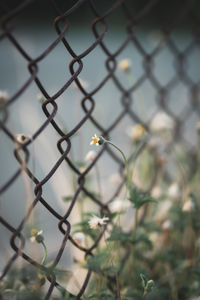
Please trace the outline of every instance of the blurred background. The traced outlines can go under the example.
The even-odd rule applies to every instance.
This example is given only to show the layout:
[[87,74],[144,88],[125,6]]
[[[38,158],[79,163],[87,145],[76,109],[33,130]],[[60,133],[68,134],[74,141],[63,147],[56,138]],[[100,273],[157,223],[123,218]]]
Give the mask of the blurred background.
[[[11,16],[1,30],[0,51],[0,90],[8,92],[8,100],[20,89],[30,76],[28,61],[15,46],[9,32],[29,56],[33,60],[40,56],[58,36],[54,26],[55,17],[69,10],[79,2],[82,4],[69,14],[60,27],[68,26],[65,38],[73,51],[75,57],[80,55],[97,40],[91,26],[99,16],[106,15],[95,27],[99,35],[104,31],[103,46],[99,41],[93,49],[81,58],[83,66],[78,78],[86,92],[92,95],[95,105],[92,115],[105,131],[109,130],[109,138],[122,148],[129,157],[132,143],[128,129],[140,120],[148,126],[156,113],[163,109],[176,121],[177,127],[176,141],[182,143],[190,152],[197,143],[196,125],[199,120],[200,106],[199,84],[200,74],[199,19],[200,3],[196,1],[125,1],[127,10],[123,10],[120,1],[0,1],[1,19],[21,5],[28,4],[16,14]],[[32,81],[8,108],[8,119],[5,125],[13,135],[22,134],[31,137],[46,119],[40,101],[43,96],[36,82]],[[60,41],[53,50],[37,63],[38,69],[37,76],[51,98],[71,79],[70,66],[73,56]],[[23,173],[0,195],[0,214],[14,227],[19,226],[28,206],[34,199],[34,183]],[[28,165],[40,182],[60,157],[56,144],[60,137],[52,126],[48,125],[42,133],[28,146],[30,154]],[[56,99],[58,111],[55,117],[56,123],[67,132],[71,131],[86,114],[81,105],[84,95],[74,80]],[[73,173],[67,164],[62,163],[56,172],[43,187],[43,198],[62,216],[69,205],[63,201],[63,197],[73,194]],[[102,130],[89,119],[71,138],[72,147],[70,153],[72,161],[78,166],[82,165],[86,167],[90,164],[84,159],[91,148],[90,141],[94,133],[102,135]],[[38,204],[31,217],[31,225],[38,224],[43,231],[48,246],[51,250],[50,254],[54,257],[62,238],[59,233],[57,219],[53,218],[42,205]],[[0,158],[1,170],[0,176],[1,186],[5,185],[20,165],[13,154],[16,145],[2,129],[0,130],[1,152]],[[102,198],[106,203],[116,189],[109,183],[109,178],[119,170],[119,166],[106,152],[98,162],[102,191]],[[4,226],[0,226],[0,265],[4,269],[4,262],[13,252],[9,245],[10,233]],[[132,99],[129,108],[139,119],[135,119],[127,114],[111,129],[123,109],[123,100],[127,95]],[[119,70],[118,64],[123,58],[131,61],[131,77]],[[97,91],[93,92],[109,74],[108,61],[111,57],[115,64],[114,77],[110,77]],[[69,267],[74,262],[68,245],[61,260],[68,261]],[[75,205],[69,219],[72,224],[78,221],[78,211]],[[94,170],[90,170],[91,180],[94,186],[94,191],[98,188],[94,175]],[[114,6],[112,13],[105,13]],[[121,87],[116,84],[116,79],[121,83]],[[95,11],[91,8],[91,4],[95,7]],[[99,149],[93,148],[98,154]]]

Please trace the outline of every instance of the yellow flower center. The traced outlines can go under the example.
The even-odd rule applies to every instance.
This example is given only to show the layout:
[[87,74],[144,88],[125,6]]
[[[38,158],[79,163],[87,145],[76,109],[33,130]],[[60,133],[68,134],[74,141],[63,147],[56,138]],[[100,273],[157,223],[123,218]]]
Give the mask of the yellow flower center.
[[98,144],[99,140],[99,138],[97,137],[93,137],[93,142],[96,144]]

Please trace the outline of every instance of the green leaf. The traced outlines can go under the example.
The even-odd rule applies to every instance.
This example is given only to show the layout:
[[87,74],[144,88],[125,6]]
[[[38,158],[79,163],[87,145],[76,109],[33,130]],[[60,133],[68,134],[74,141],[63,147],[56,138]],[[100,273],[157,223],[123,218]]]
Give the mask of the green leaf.
[[78,168],[86,167],[86,164],[82,161],[78,161],[74,162]]
[[134,243],[140,243],[142,242],[151,249],[152,249],[153,246],[151,241],[148,237],[148,235],[141,233],[137,233],[135,239],[131,241]]
[[89,212],[88,214],[84,214],[84,217],[85,215],[87,219],[85,219],[85,220],[74,225],[76,228],[75,232],[81,232],[86,235],[91,237],[94,240],[96,240],[98,233],[98,231],[91,228],[90,228],[88,223],[89,219],[91,216],[91,215]]
[[53,262],[52,260],[51,262],[50,262],[45,265],[46,269],[43,273],[47,276],[51,276],[52,275],[56,276],[56,279],[59,281],[63,281],[68,282],[71,278],[73,275],[73,273],[71,271],[67,270],[61,269],[57,267],[52,266]]
[[115,300],[116,298],[110,291],[106,289],[101,289],[103,290],[98,291],[98,294],[97,292],[93,293],[92,294],[88,296],[88,300],[95,300],[99,299],[110,300]]
[[143,299],[141,297],[141,292],[139,291],[133,291],[133,289],[129,289],[123,296],[123,299],[125,300],[130,299],[139,300]]
[[152,291],[155,286],[154,281],[152,280],[148,280],[145,275],[141,273],[140,276],[140,277],[142,281],[142,287],[144,288],[145,292],[148,292]]
[[129,233],[126,233],[122,232],[120,228],[114,228],[111,233],[110,237],[106,240],[109,241],[119,241],[123,244],[127,243],[131,243],[132,241],[132,239]]
[[146,287],[147,281],[147,279],[145,275],[141,273],[140,276],[140,277],[142,281],[142,286],[145,290]]
[[56,267],[53,271],[56,276],[56,277],[58,281],[63,281],[64,279],[65,283],[69,281],[73,275],[74,274],[70,271],[57,268]]
[[97,273],[102,273],[102,269],[103,263],[104,265],[107,258],[107,254],[104,252],[100,252],[102,253],[97,254],[94,256],[92,256],[88,257],[86,267],[92,271],[96,272]]
[[153,280],[148,280],[148,282],[147,282],[145,290],[148,292],[152,291],[153,288],[154,290],[155,284]]
[[94,191],[89,191],[89,192],[91,195],[92,196],[98,199],[100,198],[100,194]]
[[62,198],[64,202],[68,202],[72,201],[73,197],[71,194],[70,196],[66,196],[62,197]]
[[132,204],[133,204],[134,208],[138,209],[142,207],[144,205],[148,203],[157,203],[158,201],[154,198],[147,194],[141,193],[136,187],[132,186],[130,187],[129,188],[129,199]]
[[94,256],[89,257],[85,266],[88,269],[96,273],[110,276],[114,276],[115,275],[117,271],[117,267],[112,265],[110,261],[110,256],[113,254],[109,255],[105,252],[100,252],[102,253],[99,253]]
[[58,297],[60,298],[55,298],[55,300],[58,299],[69,300],[73,299],[77,299],[77,297],[70,294],[65,288],[60,285],[57,285],[56,287],[59,291],[61,294],[62,298]]

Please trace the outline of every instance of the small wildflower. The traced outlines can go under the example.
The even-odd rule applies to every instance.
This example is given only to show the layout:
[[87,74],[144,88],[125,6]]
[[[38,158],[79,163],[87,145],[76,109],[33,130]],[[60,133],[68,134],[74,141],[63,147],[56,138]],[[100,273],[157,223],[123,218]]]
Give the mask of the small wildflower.
[[150,33],[148,37],[151,43],[154,45],[158,46],[159,43],[159,47],[162,47],[164,44],[166,39],[162,32],[159,30],[154,30],[151,32]]
[[[81,78],[78,78],[79,81],[81,85],[84,89],[87,89],[89,87],[89,83]],[[74,89],[79,89],[77,84],[75,83],[77,82],[73,82],[72,85]]]
[[99,145],[100,139],[101,138],[97,137],[96,133],[92,138],[92,142],[91,140],[90,145],[95,144],[97,145],[95,146],[99,146],[100,144]]
[[166,231],[168,231],[172,229],[172,225],[170,220],[168,220],[164,221],[164,223],[162,225],[162,229]]
[[157,162],[159,166],[161,166],[165,165],[166,161],[166,156],[163,152],[163,154],[160,154],[157,158]]
[[0,101],[6,101],[8,99],[8,95],[7,91],[1,91],[0,89]]
[[27,135],[21,134],[16,134],[15,137],[17,142],[21,144],[23,144],[27,142],[29,138]]
[[109,182],[114,185],[117,185],[121,183],[122,181],[120,176],[119,173],[116,173],[112,174],[109,178]]
[[152,190],[151,192],[151,196],[158,199],[161,198],[162,194],[162,191],[160,187],[159,186],[155,186]]
[[35,229],[32,229],[30,233],[30,237],[31,235],[30,240],[31,242],[35,242],[39,243],[43,242],[44,238],[42,234],[44,232],[41,230],[39,231]]
[[135,142],[141,140],[141,138],[146,134],[146,130],[141,124],[137,124],[135,125],[128,131],[127,132],[131,139]]
[[175,126],[175,122],[174,121],[168,114],[163,111],[159,111],[161,112],[158,112],[152,120],[151,119],[150,127],[153,132],[159,132],[165,130],[173,130]]
[[91,151],[88,152],[85,157],[85,161],[88,161],[93,162],[96,156],[96,152],[91,150]]
[[115,198],[115,200],[109,204],[110,210],[113,212],[121,212],[127,210],[130,205],[129,206],[129,202],[126,201],[119,198]]
[[160,242],[160,237],[158,233],[157,232],[153,232],[149,234],[149,238],[150,240],[155,246],[159,244]]
[[169,211],[172,205],[172,201],[168,199],[166,199],[168,200],[160,201],[158,205],[157,210],[154,217],[155,221],[160,223],[161,222],[167,218],[169,214]]
[[81,232],[77,232],[73,235],[73,238],[78,244],[82,245],[85,241],[85,235]]
[[0,108],[3,108],[6,103],[6,102],[8,98],[8,93],[5,91],[0,91]]
[[119,63],[118,65],[120,70],[124,72],[128,72],[130,69],[131,65],[131,61],[128,59],[122,59]]
[[40,103],[43,103],[45,100],[44,96],[41,94],[37,94],[37,98]]
[[198,121],[196,125],[196,128],[199,133],[200,133],[200,121]]
[[188,199],[184,204],[182,210],[182,211],[187,212],[189,212],[193,210],[194,208],[194,204],[191,199]]
[[85,164],[83,167],[82,165],[79,169],[80,172],[83,173],[86,171],[87,167]]
[[100,218],[94,215],[93,216],[88,222],[88,223],[90,227],[90,228],[95,229],[104,225],[106,225],[109,220],[109,218],[107,217]]
[[175,200],[180,198],[181,196],[181,191],[179,186],[178,183],[174,182],[175,183],[171,184],[168,190],[168,196],[173,199]]
[[46,281],[45,276],[39,273],[37,274],[37,278],[39,285],[39,286],[43,286],[44,285]]
[[161,147],[163,144],[163,139],[159,136],[152,136],[150,140],[149,139],[148,144],[149,148],[154,150]]

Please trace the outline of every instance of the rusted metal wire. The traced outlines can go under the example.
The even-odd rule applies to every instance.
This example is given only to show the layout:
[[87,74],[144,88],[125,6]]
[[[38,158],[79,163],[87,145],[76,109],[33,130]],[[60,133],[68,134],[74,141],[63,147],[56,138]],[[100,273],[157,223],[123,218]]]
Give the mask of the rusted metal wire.
[[[71,235],[71,224],[68,220],[81,192],[85,193],[91,200],[99,206],[99,210],[106,214],[110,213],[108,205],[119,193],[125,181],[122,181],[110,199],[103,203],[85,187],[85,178],[94,167],[98,160],[106,153],[115,161],[120,170],[124,167],[123,162],[108,145],[103,147],[94,160],[85,171],[81,172],[70,158],[71,139],[82,127],[89,120],[102,135],[108,138],[117,125],[127,116],[134,122],[142,124],[149,131],[149,122],[144,121],[132,108],[131,104],[135,93],[142,85],[147,78],[157,92],[157,105],[168,113],[176,121],[177,127],[176,133],[174,138],[188,144],[183,138],[183,129],[185,121],[193,111],[200,115],[200,103],[198,99],[199,85],[190,78],[185,67],[185,61],[195,47],[199,45],[199,36],[200,22],[195,10],[196,1],[182,1],[171,22],[161,28],[163,36],[162,40],[151,53],[144,48],[138,39],[136,34],[139,26],[147,19],[151,17],[160,6],[162,1],[157,0],[143,1],[141,6],[137,11],[131,10],[130,1],[124,0],[117,0],[113,1],[103,15],[98,12],[95,1],[89,0],[78,0],[70,8],[65,11],[59,6],[58,1],[52,0],[46,3],[47,8],[53,8],[56,15],[53,24],[57,37],[41,54],[33,58],[25,49],[22,42],[18,41],[13,32],[14,21],[26,10],[31,9],[31,4],[36,1],[25,0],[15,3],[14,8],[12,3],[0,3],[2,17],[0,41],[9,40],[11,44],[27,63],[27,68],[30,74],[27,79],[6,103],[1,111],[2,117],[0,123],[0,128],[15,147],[14,155],[20,167],[15,171],[7,181],[2,183],[0,190],[1,195],[11,188],[17,179],[25,172],[34,185],[35,198],[18,226],[14,227],[6,220],[6,216],[0,215],[1,226],[5,227],[11,234],[10,245],[15,253],[5,264],[0,279],[4,278],[20,256],[35,267],[41,269],[46,269],[24,252],[25,241],[22,231],[30,216],[39,203],[48,211],[51,216],[57,220],[58,227],[63,239],[53,263],[54,268],[59,263],[66,245],[70,243],[88,256],[93,255],[93,251],[102,239],[104,232],[102,232],[92,246],[88,248],[80,246]],[[46,100],[41,106],[46,119],[23,145],[16,142],[16,138],[7,125],[8,119],[8,110],[11,105],[18,102],[23,93],[27,91],[33,83],[37,86]],[[48,202],[43,195],[43,187],[54,175],[61,164],[66,164],[74,173],[77,177],[78,186],[68,209],[62,216]],[[56,144],[60,155],[59,159],[41,181],[27,166],[30,159],[30,147],[38,137],[50,125],[60,137]],[[58,44],[62,44],[71,58],[69,65],[70,74],[61,88],[52,95],[45,87],[40,78],[39,63],[46,59]],[[81,53],[77,54],[68,41],[67,34],[69,30],[68,18],[85,5],[88,5],[90,12],[94,16],[91,29],[95,39],[93,43]],[[82,95],[81,106],[85,116],[66,134],[55,119],[59,105],[59,98],[70,86],[75,82]],[[96,103],[95,96],[111,79],[121,96],[121,113],[116,117],[115,121],[106,128],[93,114]],[[122,85],[116,74],[118,57],[130,43],[140,54],[143,59],[143,73],[132,86],[127,89]],[[99,46],[106,56],[105,63],[107,74],[89,93],[85,88],[78,77],[81,73],[84,65],[83,59],[91,54]],[[119,8],[122,10],[126,20],[124,27],[127,31],[123,42],[115,52],[111,52],[105,41],[106,34],[109,30],[106,19]],[[166,85],[162,85],[154,73],[154,60],[164,47],[168,47],[174,56],[176,67],[176,72]],[[180,116],[175,115],[166,104],[166,99],[171,89],[178,83],[182,82],[190,94],[190,103]],[[171,37],[171,32],[188,17],[193,25],[193,39],[185,50],[179,50]],[[79,300],[83,295],[88,285],[91,275],[89,270],[77,296]],[[45,299],[50,298],[57,283],[55,277],[49,277],[50,284]],[[129,251],[127,248],[120,270],[123,268]],[[149,189],[155,184],[156,174]],[[101,24],[101,31],[97,28]],[[144,145],[138,153],[142,152]]]

